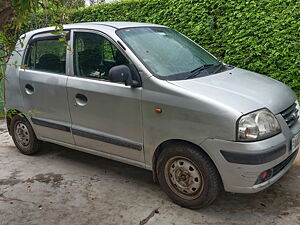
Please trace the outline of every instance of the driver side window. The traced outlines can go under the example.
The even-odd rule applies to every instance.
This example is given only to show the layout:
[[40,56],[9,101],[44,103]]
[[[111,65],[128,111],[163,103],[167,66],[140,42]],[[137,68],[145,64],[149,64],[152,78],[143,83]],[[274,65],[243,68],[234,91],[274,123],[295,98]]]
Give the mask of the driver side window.
[[84,32],[75,32],[74,41],[74,69],[75,75],[81,77],[94,78],[104,80],[109,80],[108,71],[113,67],[117,65],[125,65],[129,64],[128,60],[124,56],[112,43],[105,38],[97,34]]

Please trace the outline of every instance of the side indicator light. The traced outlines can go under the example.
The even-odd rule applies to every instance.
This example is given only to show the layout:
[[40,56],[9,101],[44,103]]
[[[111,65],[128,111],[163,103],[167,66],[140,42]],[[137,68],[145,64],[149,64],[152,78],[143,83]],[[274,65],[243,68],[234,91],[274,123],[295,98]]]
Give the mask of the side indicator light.
[[153,111],[158,114],[162,113],[162,109],[158,108],[157,108]]

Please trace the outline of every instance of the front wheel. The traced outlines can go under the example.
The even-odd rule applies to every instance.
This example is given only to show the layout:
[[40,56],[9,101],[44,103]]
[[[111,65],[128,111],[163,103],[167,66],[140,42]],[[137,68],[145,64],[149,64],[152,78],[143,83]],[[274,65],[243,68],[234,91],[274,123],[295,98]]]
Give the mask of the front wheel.
[[31,155],[35,153],[39,150],[40,146],[40,142],[36,137],[32,127],[31,126],[27,119],[23,116],[22,116],[17,115],[12,118],[10,125],[10,129],[12,132],[12,137],[14,142],[16,146],[20,152],[26,155]]
[[157,174],[159,182],[166,194],[176,203],[184,207],[193,208],[199,208],[204,207],[210,204],[215,200],[222,189],[222,183],[218,172],[214,165],[208,156],[207,156],[196,147],[187,143],[173,143],[165,147],[159,157],[157,164]]

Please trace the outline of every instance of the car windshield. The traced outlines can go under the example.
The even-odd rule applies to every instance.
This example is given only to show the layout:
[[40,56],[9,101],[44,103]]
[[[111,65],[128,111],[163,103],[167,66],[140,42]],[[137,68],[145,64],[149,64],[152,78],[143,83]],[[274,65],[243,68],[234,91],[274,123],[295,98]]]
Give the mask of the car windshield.
[[188,79],[201,76],[206,76],[224,70],[222,63],[198,45],[193,42],[180,33],[169,28],[161,27],[137,27],[135,28],[127,28],[118,30],[116,33],[128,46],[152,73],[162,79],[176,80],[183,79]]

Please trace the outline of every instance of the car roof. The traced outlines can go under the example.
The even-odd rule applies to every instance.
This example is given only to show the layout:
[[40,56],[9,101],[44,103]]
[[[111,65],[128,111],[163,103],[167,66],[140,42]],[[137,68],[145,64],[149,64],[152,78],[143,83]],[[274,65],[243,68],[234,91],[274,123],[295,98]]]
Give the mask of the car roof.
[[112,27],[116,29],[119,29],[133,27],[145,27],[149,26],[154,27],[152,26],[159,27],[163,27],[165,26],[154,24],[149,23],[131,22],[88,22],[84,23],[70,24],[76,26],[77,24],[84,25],[100,25]]
[[[67,24],[63,25],[63,28],[66,29],[83,29],[85,28],[90,29],[105,28],[111,30],[121,29],[123,28],[142,27],[165,27],[165,26],[154,24],[149,23],[129,22],[84,22],[86,23],[81,23]],[[39,33],[50,31],[55,29],[55,27],[44,27],[46,28],[42,28],[34,30],[33,30],[27,33],[33,35]]]

